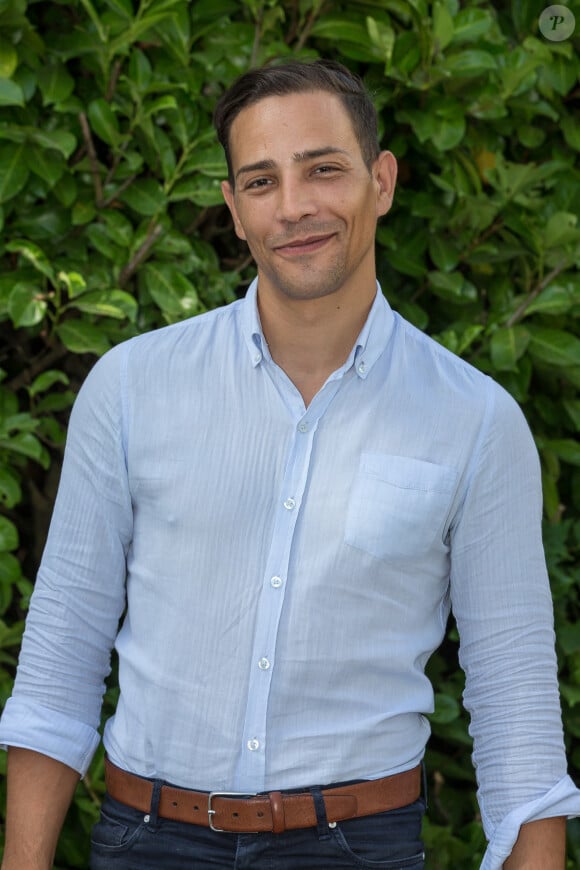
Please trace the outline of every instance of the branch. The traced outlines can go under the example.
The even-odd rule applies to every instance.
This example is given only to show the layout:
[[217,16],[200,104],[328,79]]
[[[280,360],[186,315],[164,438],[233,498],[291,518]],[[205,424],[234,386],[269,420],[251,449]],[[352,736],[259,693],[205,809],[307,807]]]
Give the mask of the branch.
[[57,362],[69,353],[67,349],[61,345],[50,350],[48,353],[41,355],[31,362],[29,366],[5,384],[14,392],[21,388],[30,385],[37,376],[50,368]]
[[114,64],[108,84],[105,99],[110,102],[114,94],[120,74],[122,67],[122,61],[118,59]]
[[515,312],[509,319],[506,324],[507,329],[514,326],[523,316],[529,306],[553,280],[557,276],[568,267],[568,261],[564,259],[531,291]]
[[163,225],[153,222],[142,245],[137,251],[127,265],[122,271],[119,278],[119,283],[120,289],[124,287],[142,262],[146,259],[151,249],[163,231]]
[[318,10],[314,7],[311,11],[307,21],[294,50],[297,52],[301,51],[304,46],[312,28],[318,17],[322,15],[325,6],[325,2],[322,2]]
[[99,163],[94,145],[90,128],[85,112],[81,112],[79,118],[89,159],[95,192],[96,205],[100,208],[103,202],[103,191],[99,167]]
[[129,187],[134,182],[138,175],[134,174],[126,179],[108,198],[101,203],[102,207],[106,208],[112,204],[121,193]]

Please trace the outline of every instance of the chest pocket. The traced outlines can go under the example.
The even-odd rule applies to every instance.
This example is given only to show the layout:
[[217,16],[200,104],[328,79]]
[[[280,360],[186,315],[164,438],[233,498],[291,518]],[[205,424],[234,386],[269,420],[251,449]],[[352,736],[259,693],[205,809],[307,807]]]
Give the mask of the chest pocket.
[[363,453],[361,458],[359,470],[355,480],[347,514],[345,538],[347,544],[367,552],[379,559],[405,559],[424,556],[442,534],[459,473],[455,469],[412,458],[385,454]]

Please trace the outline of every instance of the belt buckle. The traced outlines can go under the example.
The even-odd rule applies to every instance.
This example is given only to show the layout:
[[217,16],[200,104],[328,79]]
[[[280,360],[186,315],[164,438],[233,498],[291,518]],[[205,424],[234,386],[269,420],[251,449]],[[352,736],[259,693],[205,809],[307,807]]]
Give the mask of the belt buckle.
[[[234,797],[247,798],[256,796],[258,793],[240,792],[215,791],[208,794],[208,820],[210,829],[217,832],[234,833],[240,833],[235,831],[229,831],[225,829],[214,826],[212,817],[215,815],[216,811],[212,806],[213,799],[217,797]],[[259,833],[249,831],[243,833]]]

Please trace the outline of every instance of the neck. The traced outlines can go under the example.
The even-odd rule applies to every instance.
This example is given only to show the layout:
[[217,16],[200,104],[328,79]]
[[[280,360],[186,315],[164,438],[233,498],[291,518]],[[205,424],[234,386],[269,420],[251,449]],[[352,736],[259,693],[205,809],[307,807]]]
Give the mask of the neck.
[[258,304],[262,328],[273,359],[286,373],[302,394],[306,404],[321,387],[331,373],[344,364],[367,318],[376,294],[375,284],[365,292],[361,292],[355,299],[343,299],[338,292],[318,299],[299,300],[284,298],[267,293],[261,294],[258,286]]

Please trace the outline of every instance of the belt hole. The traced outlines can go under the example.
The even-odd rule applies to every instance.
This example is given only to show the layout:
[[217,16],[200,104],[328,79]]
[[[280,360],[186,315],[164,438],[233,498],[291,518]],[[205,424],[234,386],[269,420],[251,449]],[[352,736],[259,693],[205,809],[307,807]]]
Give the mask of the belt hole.
[[238,812],[234,812],[233,811],[232,816],[235,818],[239,817],[239,813]]
[[172,804],[173,807],[176,807],[178,805],[177,802],[178,801],[173,801]]
[[262,818],[264,815],[263,811],[258,811],[257,816],[260,818]]
[[199,806],[197,805],[195,805],[194,808],[195,811],[198,811],[199,810]]

